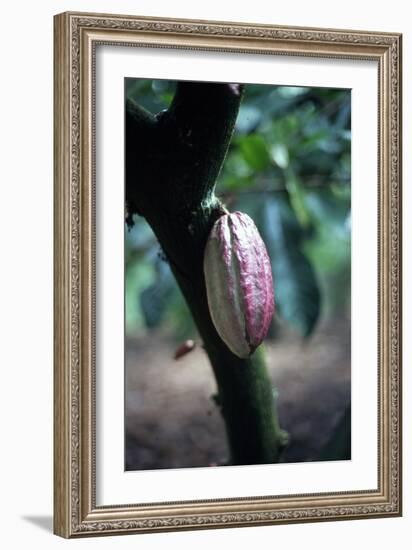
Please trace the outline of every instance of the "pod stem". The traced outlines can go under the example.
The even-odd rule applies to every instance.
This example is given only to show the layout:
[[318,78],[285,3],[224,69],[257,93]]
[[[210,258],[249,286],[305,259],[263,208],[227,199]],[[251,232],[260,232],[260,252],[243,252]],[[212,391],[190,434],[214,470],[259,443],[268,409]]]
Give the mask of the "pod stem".
[[267,370],[264,349],[258,348],[250,358],[240,359],[231,352],[217,334],[209,313],[203,271],[203,254],[208,235],[216,220],[228,211],[214,195],[215,185],[229,146],[243,92],[242,86],[225,84],[180,82],[177,86],[176,93],[169,109],[156,116],[152,115],[130,100],[126,100],[126,200],[129,225],[135,213],[145,217],[156,235],[191,311],[212,366],[217,383],[219,400],[227,432],[232,464],[260,464],[277,462],[285,442],[284,433],[279,427],[272,385]]

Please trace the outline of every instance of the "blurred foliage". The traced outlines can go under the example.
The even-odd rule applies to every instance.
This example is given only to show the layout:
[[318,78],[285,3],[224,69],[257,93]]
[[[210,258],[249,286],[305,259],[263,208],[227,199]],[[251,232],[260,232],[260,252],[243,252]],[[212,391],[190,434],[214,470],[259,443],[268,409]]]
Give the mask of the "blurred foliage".
[[261,230],[271,258],[273,278],[276,284],[276,305],[279,315],[288,322],[293,325],[305,336],[310,334],[319,316],[320,302],[320,293],[314,271],[311,264],[302,251],[301,244],[303,233],[286,193],[279,193],[277,197],[269,196],[265,202],[262,211]]
[[[274,280],[277,317],[306,337],[313,332],[321,315],[348,314],[350,305],[351,217],[351,101],[350,90],[259,85],[246,85],[233,139],[217,183],[216,193],[231,211],[240,210],[247,213],[253,218],[263,237],[271,257]],[[126,326],[129,334],[160,326],[170,329],[177,339],[193,336],[195,330],[187,307],[167,264],[162,257],[157,241],[144,219],[136,217],[133,230],[126,230]],[[126,79],[126,94],[151,112],[159,112],[169,105],[175,90],[175,82]]]

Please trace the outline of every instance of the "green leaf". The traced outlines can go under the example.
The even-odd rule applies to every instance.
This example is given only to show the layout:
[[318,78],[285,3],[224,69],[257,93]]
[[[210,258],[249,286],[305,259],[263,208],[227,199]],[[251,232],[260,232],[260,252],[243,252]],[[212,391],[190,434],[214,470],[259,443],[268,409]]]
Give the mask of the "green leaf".
[[275,143],[271,148],[271,156],[274,161],[280,168],[285,169],[289,166],[289,153],[287,147],[282,143]]
[[238,151],[233,152],[231,151],[227,157],[225,166],[226,172],[239,178],[243,178],[251,176],[253,173],[253,171],[245,160],[242,154]]
[[310,89],[310,88],[295,86],[280,86],[278,89],[279,96],[284,98],[295,97],[303,95],[307,93]]
[[271,160],[265,141],[261,135],[252,134],[243,137],[239,139],[239,146],[244,159],[253,170],[262,171],[271,165]]
[[[350,210],[350,194],[343,194],[338,198],[336,192],[330,188],[308,189],[305,195],[305,202],[307,210],[311,216],[318,224],[327,225],[329,231],[340,233]],[[350,193],[350,187],[348,187]]]
[[286,187],[289,194],[290,202],[293,209],[296,215],[298,220],[304,229],[308,228],[310,225],[310,219],[305,202],[305,192],[302,184],[300,180],[291,167],[286,174]]
[[270,255],[274,280],[275,302],[277,311],[280,316],[305,336],[309,336],[313,330],[319,317],[321,297],[315,273],[310,263],[301,249],[303,234],[301,227],[291,207],[287,193],[277,195],[279,196],[266,198],[263,208],[262,223],[262,233]]
[[152,83],[152,89],[155,94],[159,94],[160,95],[168,91],[168,90],[170,86],[170,82],[167,80],[153,80]]

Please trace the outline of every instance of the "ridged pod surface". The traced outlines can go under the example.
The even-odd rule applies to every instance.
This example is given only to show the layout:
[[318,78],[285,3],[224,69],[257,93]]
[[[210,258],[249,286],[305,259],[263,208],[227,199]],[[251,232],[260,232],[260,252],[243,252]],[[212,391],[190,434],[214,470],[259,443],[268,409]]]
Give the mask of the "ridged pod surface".
[[241,358],[246,358],[256,349],[266,336],[274,311],[274,298],[272,274],[270,260],[264,243],[252,219],[246,214],[239,212],[224,215],[217,220],[211,231],[205,248],[204,261],[204,271],[208,304],[211,317],[217,332],[232,352]]

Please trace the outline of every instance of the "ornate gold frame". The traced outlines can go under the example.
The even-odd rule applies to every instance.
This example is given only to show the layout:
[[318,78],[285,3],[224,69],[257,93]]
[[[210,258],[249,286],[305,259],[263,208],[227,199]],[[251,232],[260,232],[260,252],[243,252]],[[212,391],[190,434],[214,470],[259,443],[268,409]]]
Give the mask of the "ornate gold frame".
[[[55,54],[55,200],[55,270],[54,465],[54,532],[64,537],[259,525],[282,523],[392,516],[401,515],[401,38],[401,34],[284,27],[220,22],[164,19],[100,14],[66,13],[55,16],[54,50]],[[379,133],[378,140],[379,222],[378,247],[379,251],[378,372],[379,431],[378,444],[378,490],[310,495],[282,496],[97,507],[95,502],[94,455],[94,248],[94,118],[93,87],[95,46],[102,43],[234,52],[276,54],[375,60],[378,64],[378,105]]]

